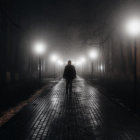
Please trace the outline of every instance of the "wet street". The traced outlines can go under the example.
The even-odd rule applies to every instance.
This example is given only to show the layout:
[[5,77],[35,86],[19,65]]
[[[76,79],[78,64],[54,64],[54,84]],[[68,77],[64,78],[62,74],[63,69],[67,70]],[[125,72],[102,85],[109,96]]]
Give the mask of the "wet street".
[[46,87],[39,96],[26,106],[16,115],[10,120],[2,127],[0,129],[0,139],[3,140],[64,140],[140,140],[140,120],[136,118],[130,113],[126,111],[122,108],[108,99],[95,88],[89,85],[85,80],[81,78],[77,78],[73,84],[73,93],[70,95],[66,95],[65,90],[65,81],[61,80],[53,87]]

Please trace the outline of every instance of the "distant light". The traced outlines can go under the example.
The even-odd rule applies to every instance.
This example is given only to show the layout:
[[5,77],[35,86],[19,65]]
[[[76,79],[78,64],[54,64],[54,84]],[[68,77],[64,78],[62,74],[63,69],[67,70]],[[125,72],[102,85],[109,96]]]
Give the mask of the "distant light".
[[97,51],[95,50],[93,50],[89,52],[89,57],[92,59],[96,59],[98,55]]
[[77,63],[74,61],[72,61],[72,64],[75,65]]
[[62,66],[63,64],[64,66],[64,62],[62,60],[58,60],[58,65]]
[[103,69],[103,65],[100,65],[99,68],[102,72]]
[[46,48],[44,43],[40,42],[39,42],[35,44],[34,49],[35,53],[39,55],[43,55],[41,54],[45,53]]
[[76,61],[76,65],[78,66],[81,65],[81,61]]
[[137,36],[140,32],[140,19],[136,18],[132,18],[134,19],[129,19],[131,20],[127,21],[126,26],[126,31],[132,36]]
[[86,61],[85,57],[81,57],[80,60],[82,63],[85,63]]
[[54,55],[51,56],[51,61],[54,62],[59,58],[56,57],[58,56],[54,54]]
[[69,63],[67,61],[63,63],[66,65]]

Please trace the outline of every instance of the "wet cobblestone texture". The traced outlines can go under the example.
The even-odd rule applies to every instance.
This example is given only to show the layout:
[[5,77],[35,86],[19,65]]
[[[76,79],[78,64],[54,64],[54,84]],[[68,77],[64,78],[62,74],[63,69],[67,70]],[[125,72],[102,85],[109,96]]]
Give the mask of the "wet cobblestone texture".
[[78,78],[74,81],[73,88],[73,93],[70,95],[66,95],[65,90],[65,82],[66,81],[62,80],[52,88],[46,87],[39,97],[38,97],[26,106],[15,116],[8,122],[4,126],[0,128],[0,140],[140,140],[140,121],[131,114],[126,111],[119,106],[115,104],[98,92],[98,90],[91,86],[86,83],[84,79]]

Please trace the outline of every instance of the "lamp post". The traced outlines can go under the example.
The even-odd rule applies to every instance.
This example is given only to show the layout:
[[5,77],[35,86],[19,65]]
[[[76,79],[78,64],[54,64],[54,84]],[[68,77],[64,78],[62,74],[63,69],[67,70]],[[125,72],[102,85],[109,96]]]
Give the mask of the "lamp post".
[[91,64],[91,76],[93,79],[93,60],[95,60],[97,58],[98,54],[99,53],[95,50],[91,50],[89,53],[89,56],[92,61]]
[[35,42],[34,49],[35,53],[38,55],[39,61],[39,65],[38,69],[39,73],[39,80],[41,80],[41,73],[42,69],[41,64],[41,57],[45,52],[45,48],[46,50],[45,45],[45,44],[41,42],[37,42],[36,44]]
[[134,108],[136,111],[137,99],[136,101],[137,97],[137,51],[136,40],[138,35],[140,35],[140,19],[139,19],[135,17],[129,20],[128,21],[126,25],[126,30],[129,35],[133,37],[134,41]]

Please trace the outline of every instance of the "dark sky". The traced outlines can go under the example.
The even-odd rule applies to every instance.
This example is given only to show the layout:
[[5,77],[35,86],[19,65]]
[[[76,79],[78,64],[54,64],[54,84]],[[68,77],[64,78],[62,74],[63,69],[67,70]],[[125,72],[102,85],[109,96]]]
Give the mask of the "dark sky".
[[[60,0],[44,0],[42,1],[32,1],[28,2],[24,1],[22,5],[23,9],[22,13],[24,17],[24,20],[26,23],[27,28],[31,28],[28,31],[33,30],[35,36],[36,33],[37,38],[42,34],[43,37],[45,33],[45,35],[47,40],[51,47],[57,51],[62,48],[64,48],[63,51],[73,52],[73,50],[77,50],[74,52],[80,51],[78,47],[83,47],[85,41],[89,38],[87,34],[91,34],[91,30],[93,30],[94,24],[96,25],[103,21],[100,17],[104,16],[107,11],[104,7],[107,7],[109,3],[108,1],[104,2],[103,0],[72,0],[68,1]],[[103,13],[102,11],[104,11],[104,15]]]
[[[13,0],[8,6],[13,8],[15,12],[15,16],[17,14],[20,18],[20,25],[24,33],[24,38],[31,42],[38,39],[44,39],[48,44],[49,49],[57,52],[69,55],[75,55],[79,52],[84,52],[88,45],[92,45],[97,39],[99,29],[101,33],[107,27],[109,31],[110,26],[112,26],[113,22],[112,20],[117,13],[121,9],[127,9],[127,3],[129,6],[131,2],[136,4],[137,0],[68,0],[21,0]],[[10,15],[10,9],[9,12]],[[97,30],[97,35],[96,33]]]

